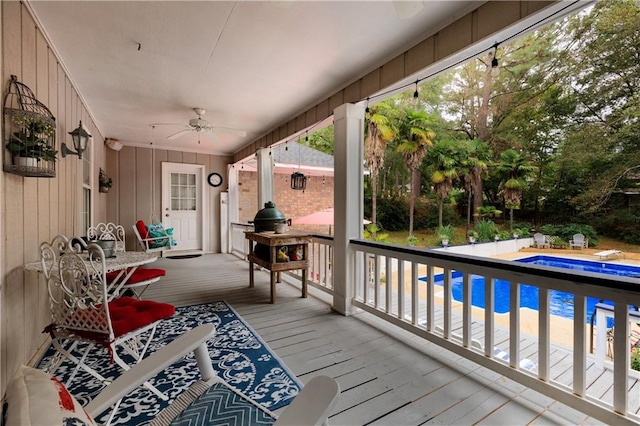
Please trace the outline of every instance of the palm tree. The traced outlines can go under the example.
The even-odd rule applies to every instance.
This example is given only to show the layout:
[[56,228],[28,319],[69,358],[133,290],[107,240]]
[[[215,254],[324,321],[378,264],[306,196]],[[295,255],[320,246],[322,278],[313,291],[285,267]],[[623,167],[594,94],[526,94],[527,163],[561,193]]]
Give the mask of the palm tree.
[[527,181],[538,168],[532,165],[522,156],[516,151],[512,149],[508,149],[500,155],[500,161],[497,165],[497,172],[502,178],[500,186],[503,192],[505,204],[510,210],[510,231],[513,232],[513,209],[520,206],[523,192],[527,185]]
[[390,118],[393,111],[387,100],[378,104],[370,108],[365,117],[366,121],[364,147],[364,153],[366,162],[371,174],[372,196],[372,229],[377,229],[377,197],[378,185],[377,180],[379,172],[384,163],[384,156],[388,142],[395,137],[396,132]]
[[433,140],[435,137],[435,132],[429,128],[429,117],[427,113],[406,108],[404,116],[400,120],[398,134],[399,143],[396,149],[402,156],[405,164],[411,171],[410,211],[409,232],[409,238],[413,237],[413,221],[415,202],[420,193],[420,178],[419,169],[426,154],[427,148],[433,145]]
[[467,149],[461,162],[461,170],[463,181],[465,191],[467,195],[467,216],[466,233],[469,230],[472,216],[472,211],[481,206],[474,206],[474,194],[481,189],[482,178],[488,168],[490,153],[486,143],[476,140],[471,140],[467,142]]
[[453,188],[454,181],[459,178],[460,167],[462,163],[461,159],[465,151],[462,146],[463,142],[449,139],[436,142],[429,154],[433,171],[431,175],[431,180],[435,192],[439,200],[439,227],[443,227],[443,208],[444,200],[449,194]]

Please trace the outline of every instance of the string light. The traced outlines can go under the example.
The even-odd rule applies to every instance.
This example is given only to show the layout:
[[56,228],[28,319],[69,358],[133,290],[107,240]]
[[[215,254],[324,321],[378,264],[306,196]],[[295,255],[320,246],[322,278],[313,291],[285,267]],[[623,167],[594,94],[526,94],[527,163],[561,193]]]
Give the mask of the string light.
[[493,57],[491,63],[491,75],[495,76],[499,75],[500,72],[499,63],[497,56],[497,50],[499,43],[496,43],[494,46],[495,51],[494,49]]
[[414,109],[416,109],[418,105],[419,99],[419,95],[418,86],[419,80],[416,80],[415,85],[415,90],[413,94],[413,103]]
[[370,98],[368,97],[367,96],[366,103],[365,113],[369,113],[370,112],[369,103]]

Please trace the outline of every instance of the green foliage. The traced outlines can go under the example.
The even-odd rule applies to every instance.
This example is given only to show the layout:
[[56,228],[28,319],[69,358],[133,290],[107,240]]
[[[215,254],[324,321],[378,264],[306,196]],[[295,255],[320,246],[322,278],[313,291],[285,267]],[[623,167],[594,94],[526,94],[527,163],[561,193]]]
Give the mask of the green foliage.
[[553,225],[549,224],[541,226],[539,232],[544,234],[554,236],[560,239],[566,243],[568,241],[572,239],[574,234],[581,233],[588,239],[590,247],[596,247],[598,242],[597,234],[594,228],[591,225],[572,223],[564,225]]
[[640,371],[640,348],[634,347],[631,352],[630,360],[631,362],[631,369],[638,371]]
[[455,230],[453,226],[454,225],[449,224],[448,225],[444,225],[438,228],[437,233],[438,237],[441,241],[443,240],[447,240],[451,241],[453,238]]
[[[592,222],[599,233],[608,237],[619,239],[631,244],[640,244],[640,207],[636,207],[631,209],[619,209],[604,212],[592,218]],[[591,246],[591,238],[589,241]]]
[[494,240],[495,235],[499,234],[499,230],[497,226],[493,221],[486,219],[482,219],[475,223],[475,229],[478,234],[478,242],[486,242]]
[[387,242],[389,234],[385,233],[380,233],[383,229],[376,224],[371,223],[367,225],[364,230],[363,233],[364,238],[367,239],[379,242]]

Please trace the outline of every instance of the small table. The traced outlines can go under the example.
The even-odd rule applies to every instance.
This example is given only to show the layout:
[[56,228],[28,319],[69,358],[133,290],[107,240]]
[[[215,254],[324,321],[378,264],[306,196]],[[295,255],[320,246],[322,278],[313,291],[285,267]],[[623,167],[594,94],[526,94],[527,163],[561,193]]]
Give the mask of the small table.
[[[276,234],[272,231],[264,231],[262,232],[245,232],[246,239],[249,240],[249,255],[248,255],[250,275],[250,288],[254,287],[254,263],[270,271],[271,299],[272,304],[276,304],[276,282],[279,281],[279,272],[284,271],[302,269],[302,297],[307,298],[307,273],[309,265],[308,252],[308,245],[311,241],[311,236],[307,234],[291,231],[281,234]],[[302,260],[292,260],[280,262],[277,261],[277,254],[279,249],[284,246],[297,246],[302,245],[303,251]],[[268,259],[262,258],[256,255],[255,250],[254,243],[261,244],[268,247]],[[278,279],[275,278],[278,273]]]
[[[122,252],[115,252],[115,256],[110,258],[105,258],[105,273],[116,271],[121,271],[108,288],[109,295],[109,299],[118,295],[120,291],[139,266],[153,262],[157,260],[157,255],[153,253],[140,252],[134,251],[126,251]],[[44,273],[43,266],[41,260],[24,264],[24,270]],[[82,254],[87,256],[86,263],[89,263],[88,257],[88,252]],[[52,266],[57,268],[57,262]]]

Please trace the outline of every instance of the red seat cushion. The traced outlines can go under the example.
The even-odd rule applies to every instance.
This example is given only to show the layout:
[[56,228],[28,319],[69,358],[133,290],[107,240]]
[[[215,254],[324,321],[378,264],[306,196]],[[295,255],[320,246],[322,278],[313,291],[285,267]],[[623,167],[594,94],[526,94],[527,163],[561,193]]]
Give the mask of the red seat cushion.
[[138,220],[135,225],[137,229],[139,234],[143,240],[149,238],[149,234],[147,228],[143,220]]
[[156,321],[170,317],[175,313],[175,307],[169,304],[145,300],[140,300],[130,297],[121,297],[109,302],[109,312],[115,337],[119,337],[130,332],[148,325]]
[[[138,268],[132,275],[128,280],[126,285],[135,284],[152,279],[161,277],[166,275],[166,271],[164,269],[154,268]],[[110,283],[115,280],[118,275],[121,271],[114,271],[106,273],[107,282]]]

